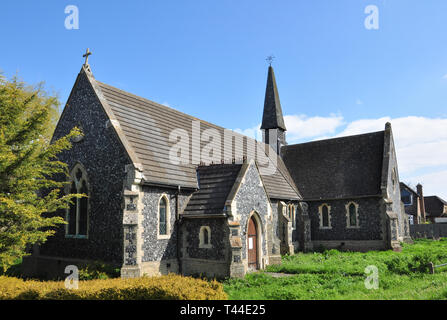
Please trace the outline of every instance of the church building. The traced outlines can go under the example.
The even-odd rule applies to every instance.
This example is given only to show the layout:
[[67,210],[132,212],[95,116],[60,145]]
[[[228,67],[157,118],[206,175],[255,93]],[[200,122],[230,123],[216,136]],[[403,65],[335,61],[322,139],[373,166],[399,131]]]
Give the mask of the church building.
[[78,75],[55,131],[53,141],[65,135],[76,125],[85,134],[73,140],[73,147],[58,158],[69,165],[70,180],[65,192],[84,193],[89,197],[77,199],[67,210],[55,213],[66,218],[67,224],[59,227],[55,235],[40,246],[35,246],[24,262],[27,274],[50,277],[63,274],[66,266],[98,261],[121,267],[122,278],[175,273],[213,277],[241,277],[251,270],[263,269],[267,265],[280,263],[282,254],[333,248],[358,251],[400,249],[400,243],[409,238],[408,221],[400,200],[398,168],[391,126],[388,122],[383,131],[291,145],[287,144],[285,125],[273,68],[269,66],[262,123],[263,141],[258,141],[168,107],[121,90],[96,80],[87,61]]

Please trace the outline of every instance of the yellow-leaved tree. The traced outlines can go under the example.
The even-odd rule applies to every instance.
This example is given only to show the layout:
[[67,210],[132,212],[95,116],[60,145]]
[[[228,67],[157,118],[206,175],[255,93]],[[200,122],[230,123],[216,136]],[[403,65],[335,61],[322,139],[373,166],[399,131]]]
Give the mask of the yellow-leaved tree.
[[65,183],[53,177],[68,174],[67,165],[57,159],[57,155],[64,150],[71,148],[71,137],[82,134],[76,127],[66,136],[50,143],[58,115],[58,109],[59,103],[57,98],[46,93],[41,84],[34,86],[27,85],[16,77],[9,79],[0,74],[0,265],[4,271],[16,261],[25,255],[27,246],[37,243],[44,243],[49,236],[54,234],[54,227],[65,222],[60,216],[47,216],[46,214],[67,207],[72,199],[82,195],[62,193]]

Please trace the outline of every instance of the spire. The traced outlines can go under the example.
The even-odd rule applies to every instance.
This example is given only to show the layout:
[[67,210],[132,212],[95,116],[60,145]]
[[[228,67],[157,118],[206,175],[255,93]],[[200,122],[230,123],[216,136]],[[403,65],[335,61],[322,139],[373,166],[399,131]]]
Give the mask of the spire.
[[275,129],[279,128],[285,131],[286,129],[284,122],[280,101],[273,68],[270,64],[268,71],[268,76],[266,90],[262,122],[261,129]]

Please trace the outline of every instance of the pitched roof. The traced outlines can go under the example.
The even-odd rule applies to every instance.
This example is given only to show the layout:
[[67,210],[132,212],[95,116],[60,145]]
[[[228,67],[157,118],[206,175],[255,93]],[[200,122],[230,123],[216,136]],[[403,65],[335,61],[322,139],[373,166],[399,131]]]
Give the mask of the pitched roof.
[[402,182],[400,182],[400,189],[403,190],[401,189],[406,189],[411,192],[416,196],[419,197],[419,194],[414,189],[410,187],[406,184]]
[[193,214],[222,214],[225,204],[225,202],[231,190],[242,167],[242,164],[218,164],[220,165],[200,166],[197,169],[197,174],[199,181],[200,188],[191,197],[183,213],[184,215]]
[[351,136],[317,141],[307,143],[283,146],[281,150],[285,164],[299,189],[304,199],[332,199],[356,196],[377,195],[381,194],[381,181],[384,147],[384,131]]
[[437,196],[424,196],[424,202],[426,211],[426,215],[432,217],[438,217],[442,215],[443,213],[443,206],[447,206],[447,201],[444,200]]
[[271,129],[280,128],[286,130],[283,117],[276,81],[273,68],[270,66],[268,70],[268,75],[264,105],[263,116],[262,122],[261,129]]
[[424,201],[428,201],[426,200],[432,201],[436,201],[445,205],[447,205],[447,201],[443,200],[443,199],[437,196],[424,196]]
[[[176,142],[170,142],[170,135],[174,130],[183,129],[191,139],[193,133],[192,128],[193,121],[199,121],[201,134],[208,129],[214,129],[220,134],[221,140],[220,146],[224,146],[224,128],[199,119],[171,108],[121,90],[91,78],[95,82],[93,86],[101,100],[104,99],[119,124],[120,129],[141,165],[143,171],[145,183],[173,186],[181,186],[185,188],[197,188],[196,164],[191,163],[191,153],[196,151],[194,144],[189,147],[189,164],[171,164],[169,153],[171,148]],[[287,169],[280,158],[273,159],[269,156],[269,162],[275,164],[277,169],[273,175],[261,175],[270,198],[287,199],[300,199],[299,193]],[[222,149],[221,156],[222,161],[232,160],[234,154],[238,154],[235,149],[242,155],[247,156],[247,141],[255,141],[250,138],[234,132],[233,135],[244,138],[242,149],[235,144],[231,150]],[[200,141],[200,151],[207,145],[215,145],[216,141]]]

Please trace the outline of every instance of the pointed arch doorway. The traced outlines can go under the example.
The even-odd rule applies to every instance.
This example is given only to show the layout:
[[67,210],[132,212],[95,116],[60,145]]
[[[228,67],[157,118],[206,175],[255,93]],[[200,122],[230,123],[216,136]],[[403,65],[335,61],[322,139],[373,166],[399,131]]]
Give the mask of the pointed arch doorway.
[[256,270],[259,268],[258,257],[258,230],[257,223],[254,217],[254,215],[252,215],[249,221],[248,225],[247,240],[248,262],[248,266],[249,270]]

